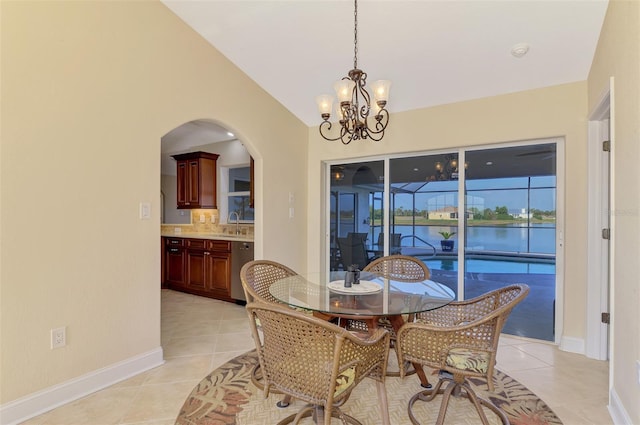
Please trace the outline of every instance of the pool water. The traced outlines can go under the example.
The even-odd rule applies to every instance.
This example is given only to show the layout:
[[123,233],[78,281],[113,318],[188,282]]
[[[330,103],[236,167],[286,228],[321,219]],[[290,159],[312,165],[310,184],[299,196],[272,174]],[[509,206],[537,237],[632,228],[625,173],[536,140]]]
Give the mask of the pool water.
[[[515,261],[511,260],[479,259],[467,259],[466,264],[465,271],[473,273],[504,273],[527,274],[556,274],[555,263],[547,263],[522,260]],[[458,271],[457,259],[429,259],[424,261],[429,268],[434,270]]]

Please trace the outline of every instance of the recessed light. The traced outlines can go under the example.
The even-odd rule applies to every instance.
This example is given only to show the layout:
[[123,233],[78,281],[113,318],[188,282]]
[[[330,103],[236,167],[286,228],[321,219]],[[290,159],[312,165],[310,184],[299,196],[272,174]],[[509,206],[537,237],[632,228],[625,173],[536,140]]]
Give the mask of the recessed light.
[[488,161],[487,160],[486,165],[489,166],[493,165],[493,162],[492,161]]
[[234,134],[230,132],[227,132],[227,135],[230,137],[234,137]]
[[418,170],[419,172],[419,168],[413,168],[413,171],[417,172]]

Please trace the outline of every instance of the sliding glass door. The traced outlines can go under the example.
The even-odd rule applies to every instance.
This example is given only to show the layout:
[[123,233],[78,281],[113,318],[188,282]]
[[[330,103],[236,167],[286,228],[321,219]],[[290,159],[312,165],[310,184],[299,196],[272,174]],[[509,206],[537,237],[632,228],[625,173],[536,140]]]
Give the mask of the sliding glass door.
[[529,295],[513,313],[505,327],[505,333],[550,341],[554,340],[556,260],[556,143],[530,145],[467,151],[466,156],[468,166],[465,181],[465,192],[467,216],[465,228],[464,279],[464,292],[467,299],[512,283],[527,283],[531,290]]
[[428,266],[433,280],[445,284],[454,291],[459,299],[468,299],[511,283],[527,283],[531,289],[529,296],[514,310],[504,329],[505,333],[550,341],[554,341],[556,277],[556,142],[517,144],[507,147],[463,149],[442,153],[386,158],[379,160],[330,165],[330,270],[340,270],[354,264],[362,268],[376,257],[392,254],[415,256]]

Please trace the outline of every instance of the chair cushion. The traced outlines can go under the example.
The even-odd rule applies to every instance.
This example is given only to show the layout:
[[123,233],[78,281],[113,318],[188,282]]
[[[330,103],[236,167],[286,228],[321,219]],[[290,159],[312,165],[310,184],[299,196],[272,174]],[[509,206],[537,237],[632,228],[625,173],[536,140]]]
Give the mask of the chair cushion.
[[448,353],[446,360],[446,364],[447,366],[462,370],[467,370],[483,374],[487,372],[488,369],[490,356],[488,352],[480,351],[475,351],[464,348],[452,348]]
[[336,382],[336,388],[334,394],[334,398],[341,394],[348,389],[354,384],[355,376],[355,365],[341,372],[337,377]]

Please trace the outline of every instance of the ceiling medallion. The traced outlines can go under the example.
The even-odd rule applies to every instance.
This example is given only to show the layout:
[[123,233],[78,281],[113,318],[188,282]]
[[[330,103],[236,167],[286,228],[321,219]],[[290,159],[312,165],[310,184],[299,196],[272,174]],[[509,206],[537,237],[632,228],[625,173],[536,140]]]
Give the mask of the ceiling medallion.
[[329,95],[318,96],[316,100],[323,120],[319,127],[320,133],[324,139],[331,141],[339,140],[344,144],[348,144],[353,140],[370,138],[375,141],[381,141],[389,121],[389,112],[385,109],[387,102],[391,82],[387,80],[380,80],[373,83],[370,87],[374,97],[373,103],[369,93],[366,89],[367,74],[357,67],[358,40],[357,35],[357,0],[354,0],[354,68],[348,72],[348,76],[335,83],[334,87],[338,100],[336,111],[340,123],[339,135],[330,138],[329,133],[333,124],[329,121],[333,107],[333,97]]

